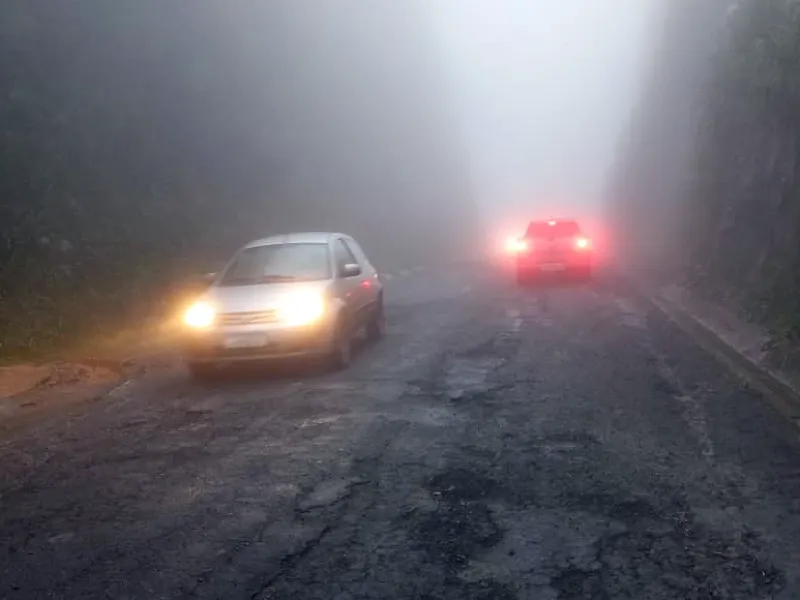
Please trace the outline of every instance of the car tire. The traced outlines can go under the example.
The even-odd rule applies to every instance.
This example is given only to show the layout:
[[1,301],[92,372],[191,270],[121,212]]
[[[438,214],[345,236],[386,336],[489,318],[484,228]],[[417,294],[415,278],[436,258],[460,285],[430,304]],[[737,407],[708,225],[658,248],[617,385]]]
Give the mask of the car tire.
[[203,362],[191,362],[187,364],[192,379],[198,382],[207,382],[213,380],[218,374],[217,365],[213,363]]
[[338,327],[333,339],[331,346],[326,357],[326,367],[332,371],[340,371],[345,369],[349,366],[352,359],[352,338],[345,324],[341,323]]
[[385,337],[386,329],[386,321],[382,297],[379,301],[375,314],[371,319],[366,328],[366,337],[369,342],[377,342],[381,340]]

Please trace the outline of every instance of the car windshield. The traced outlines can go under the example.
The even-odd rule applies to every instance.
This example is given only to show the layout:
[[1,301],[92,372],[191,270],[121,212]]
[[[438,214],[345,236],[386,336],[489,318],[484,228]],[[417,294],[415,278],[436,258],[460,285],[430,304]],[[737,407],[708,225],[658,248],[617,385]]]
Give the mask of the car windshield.
[[535,238],[553,238],[572,237],[579,234],[579,228],[576,222],[572,221],[567,221],[557,222],[552,225],[546,222],[537,222],[531,223],[525,236]]
[[220,286],[251,285],[287,281],[299,281],[322,280],[331,278],[331,270],[328,245],[323,243],[285,243],[283,244],[269,244],[247,248],[241,251],[225,271],[219,283]]

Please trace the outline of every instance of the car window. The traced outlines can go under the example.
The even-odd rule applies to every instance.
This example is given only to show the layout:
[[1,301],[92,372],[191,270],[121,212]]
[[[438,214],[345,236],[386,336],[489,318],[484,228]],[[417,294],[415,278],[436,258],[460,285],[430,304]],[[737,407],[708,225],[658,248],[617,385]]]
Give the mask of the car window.
[[573,221],[567,221],[557,222],[552,225],[546,222],[535,222],[530,224],[526,233],[526,237],[541,238],[553,238],[574,237],[580,233],[577,223]]
[[359,264],[363,266],[369,266],[370,263],[366,255],[363,250],[360,246],[356,241],[348,238],[345,242],[346,246],[351,249],[353,253],[357,259]]
[[337,270],[340,274],[342,273],[345,265],[350,264],[359,264],[353,253],[347,245],[342,239],[337,239],[334,244],[334,260]]
[[323,243],[287,243],[285,244],[270,244],[246,248],[239,253],[223,274],[218,285],[224,286],[247,285],[285,281],[304,281],[330,279],[331,269],[328,245]]

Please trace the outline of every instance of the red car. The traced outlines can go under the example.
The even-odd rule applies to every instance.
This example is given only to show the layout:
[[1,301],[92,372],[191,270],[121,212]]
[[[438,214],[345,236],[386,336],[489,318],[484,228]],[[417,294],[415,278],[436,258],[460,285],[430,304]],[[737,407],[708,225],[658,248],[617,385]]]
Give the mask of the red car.
[[591,276],[593,255],[591,241],[582,232],[576,221],[557,219],[553,220],[534,221],[530,223],[524,236],[515,241],[513,249],[516,256],[516,271],[518,283],[525,283],[544,273],[553,273],[572,274],[582,279],[587,279]]

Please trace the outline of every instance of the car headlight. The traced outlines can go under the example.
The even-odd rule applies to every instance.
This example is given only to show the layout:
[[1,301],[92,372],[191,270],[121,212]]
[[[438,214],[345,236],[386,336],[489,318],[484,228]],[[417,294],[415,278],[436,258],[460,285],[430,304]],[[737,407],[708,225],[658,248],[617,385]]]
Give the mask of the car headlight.
[[317,321],[322,318],[325,312],[326,304],[323,296],[317,293],[299,293],[297,294],[291,294],[282,299],[278,309],[280,320],[286,324],[293,326],[299,326],[308,325]]
[[525,240],[518,238],[509,238],[506,242],[506,249],[509,253],[514,254],[520,253],[528,249],[528,244]]
[[216,316],[216,312],[210,304],[203,302],[196,302],[188,308],[184,314],[184,323],[189,327],[195,329],[204,329],[210,327],[213,323]]

